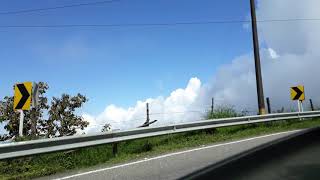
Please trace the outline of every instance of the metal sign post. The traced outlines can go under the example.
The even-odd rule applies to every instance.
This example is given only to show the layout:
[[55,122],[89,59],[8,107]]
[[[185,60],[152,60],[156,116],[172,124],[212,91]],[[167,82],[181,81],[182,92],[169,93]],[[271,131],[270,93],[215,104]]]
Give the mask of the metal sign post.
[[13,108],[19,112],[20,112],[19,131],[19,136],[22,137],[23,135],[23,131],[24,115],[24,111],[22,110],[30,110],[31,106],[32,94],[32,82],[23,82],[25,83],[20,83],[15,85],[14,92],[14,103]]
[[304,112],[303,103],[303,101],[302,100],[298,100],[300,101],[300,106],[301,112]]
[[[302,103],[305,99],[305,89],[303,85],[297,85],[299,86],[292,87],[290,88],[291,100],[296,101],[297,101],[298,107],[298,112],[300,113],[304,111],[303,109],[303,105]],[[301,118],[300,119],[301,121]]]
[[20,112],[20,116],[19,129],[19,136],[22,137],[23,135],[23,126],[24,118],[24,114],[23,110],[17,110]]

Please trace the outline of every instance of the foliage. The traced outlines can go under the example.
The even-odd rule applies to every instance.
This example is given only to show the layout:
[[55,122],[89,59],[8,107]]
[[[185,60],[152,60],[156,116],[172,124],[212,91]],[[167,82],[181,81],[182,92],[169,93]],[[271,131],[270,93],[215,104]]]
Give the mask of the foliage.
[[[8,135],[5,137],[9,138],[14,137],[18,135],[19,117],[19,113],[15,112],[13,108],[13,97],[9,97],[8,96],[4,97],[4,100],[0,101],[0,110],[3,116],[2,121],[10,120],[4,127],[7,132],[8,130]],[[26,127],[24,128],[27,128],[28,124],[28,120],[26,120]],[[27,130],[25,129],[24,129],[25,131]]]
[[112,155],[112,145],[110,144],[80,149],[74,151],[62,152],[41,155],[25,158],[4,161],[0,161],[0,179],[29,179],[37,177],[46,176],[65,171],[88,167],[100,164],[109,165],[121,163],[134,160],[187,148],[193,147],[225,141],[236,140],[243,138],[272,133],[297,129],[301,129],[319,126],[320,124],[320,119],[316,120],[300,121],[295,121],[291,122],[286,121],[272,122],[269,127],[262,123],[256,126],[246,125],[218,128],[215,134],[206,133],[204,130],[194,131],[194,133],[184,133],[168,135],[127,141],[119,143],[119,151],[117,156]]
[[[29,111],[24,111],[25,116],[24,119],[24,127],[23,131],[24,135],[29,136],[33,135],[34,136],[38,135],[42,132],[37,131],[31,132],[30,130],[33,124],[36,130],[37,129],[37,125],[40,123],[43,116],[43,112],[48,109],[47,100],[47,99],[44,95],[49,87],[46,83],[40,82],[39,85],[39,102],[37,106],[33,108]],[[1,122],[9,120],[6,126],[4,127],[8,134],[5,138],[12,138],[17,136],[18,135],[19,123],[19,116],[20,116],[18,112],[14,111],[13,105],[14,97],[5,96],[4,100],[0,101],[0,111],[3,115],[3,117],[0,121]]]
[[112,124],[108,123],[104,125],[101,131],[102,132],[110,132],[112,130],[111,125]]
[[229,106],[225,105],[226,106],[219,106],[216,108],[215,108],[213,112],[208,112],[207,116],[206,114],[206,119],[215,119],[224,118],[237,117],[246,115],[248,113],[245,111],[240,112],[242,113],[238,113],[233,106]]
[[77,128],[82,130],[90,124],[81,117],[82,116],[77,116],[75,113],[76,109],[82,107],[85,102],[87,102],[87,98],[80,94],[75,95],[77,96],[71,96],[67,94],[64,94],[59,98],[54,97],[51,103],[51,106],[49,112],[49,118],[47,121],[43,121],[43,128],[47,137],[62,136],[66,136],[73,135],[77,132]]
[[[26,138],[17,138],[18,134],[19,124],[19,112],[14,111],[13,104],[14,98],[7,96],[2,100],[0,102],[0,113],[1,115],[0,122],[8,122],[4,127],[8,134],[1,136],[0,140],[5,140],[13,138],[18,141],[34,139],[38,136],[52,137],[57,135],[60,136],[72,135],[75,134],[77,129],[83,129],[88,126],[89,123],[85,121],[80,117],[75,114],[76,109],[82,107],[85,102],[87,102],[87,98],[83,95],[79,94],[73,97],[64,93],[61,98],[53,97],[50,107],[48,104],[48,99],[44,96],[49,88],[48,84],[43,82],[38,83],[39,87],[39,97],[38,101],[37,106],[32,108],[28,111],[24,111],[25,116],[24,119],[24,124],[23,133]],[[48,112],[48,119],[44,119],[44,114]]]

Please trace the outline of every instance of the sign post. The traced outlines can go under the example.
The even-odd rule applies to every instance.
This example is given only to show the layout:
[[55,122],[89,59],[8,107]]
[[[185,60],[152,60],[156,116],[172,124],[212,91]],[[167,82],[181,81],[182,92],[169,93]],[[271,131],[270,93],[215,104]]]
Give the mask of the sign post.
[[23,110],[18,110],[20,113],[19,130],[19,136],[22,137],[23,135],[23,128],[24,114]]
[[300,106],[301,112],[304,112],[303,103],[303,101],[299,100],[300,102]]
[[297,101],[298,107],[298,111],[299,113],[304,111],[303,108],[303,102],[305,99],[305,93],[304,86],[302,85],[297,85],[299,86],[292,87],[290,88],[291,94],[291,98],[293,101]]
[[23,128],[24,114],[23,110],[30,110],[31,104],[32,86],[32,82],[26,82],[24,83],[16,84],[14,90],[14,110],[18,110],[20,113],[19,132],[19,136],[23,137]]

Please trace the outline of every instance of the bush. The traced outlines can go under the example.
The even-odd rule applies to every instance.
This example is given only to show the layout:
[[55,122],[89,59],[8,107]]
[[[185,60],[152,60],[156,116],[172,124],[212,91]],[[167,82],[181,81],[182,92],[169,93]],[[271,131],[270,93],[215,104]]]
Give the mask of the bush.
[[244,111],[240,113],[237,112],[233,106],[220,106],[215,109],[214,109],[213,113],[209,112],[207,115],[206,119],[216,119],[223,118],[238,117],[246,115],[246,112]]

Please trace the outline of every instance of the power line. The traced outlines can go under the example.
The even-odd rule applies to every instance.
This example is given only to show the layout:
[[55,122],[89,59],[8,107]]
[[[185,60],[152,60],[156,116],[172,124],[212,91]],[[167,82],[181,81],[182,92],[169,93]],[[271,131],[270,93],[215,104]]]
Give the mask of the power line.
[[150,113],[150,115],[162,115],[171,114],[169,115],[174,114],[179,114],[194,113],[204,113],[204,111],[184,111],[182,112],[172,112],[158,113]]
[[[162,23],[139,23],[117,24],[73,24],[51,25],[0,25],[0,28],[103,28],[122,27],[139,27],[166,26],[170,26],[191,25],[200,25],[221,24],[228,24],[245,23],[249,23],[252,21],[248,20],[230,20],[228,21],[204,21],[184,22]],[[320,21],[320,18],[309,19],[305,18],[307,19],[278,19],[260,20],[256,21],[262,23],[283,22],[287,22],[308,21]]]
[[184,22],[164,23],[140,23],[120,24],[79,24],[59,25],[1,25],[0,28],[72,28],[77,27],[92,28],[98,27],[96,28],[113,27],[134,27],[153,26],[168,26],[187,25],[196,25],[215,24],[220,24],[225,23],[223,24],[230,23],[244,23],[248,21],[205,21],[203,22]]
[[32,9],[20,10],[14,11],[0,12],[0,15],[4,15],[19,14],[23,14],[27,13],[43,11],[54,10],[58,9],[71,8],[85,6],[90,6],[104,4],[116,2],[121,0],[105,0],[103,1],[99,1],[87,3],[74,4],[61,6],[52,7],[42,8]]

